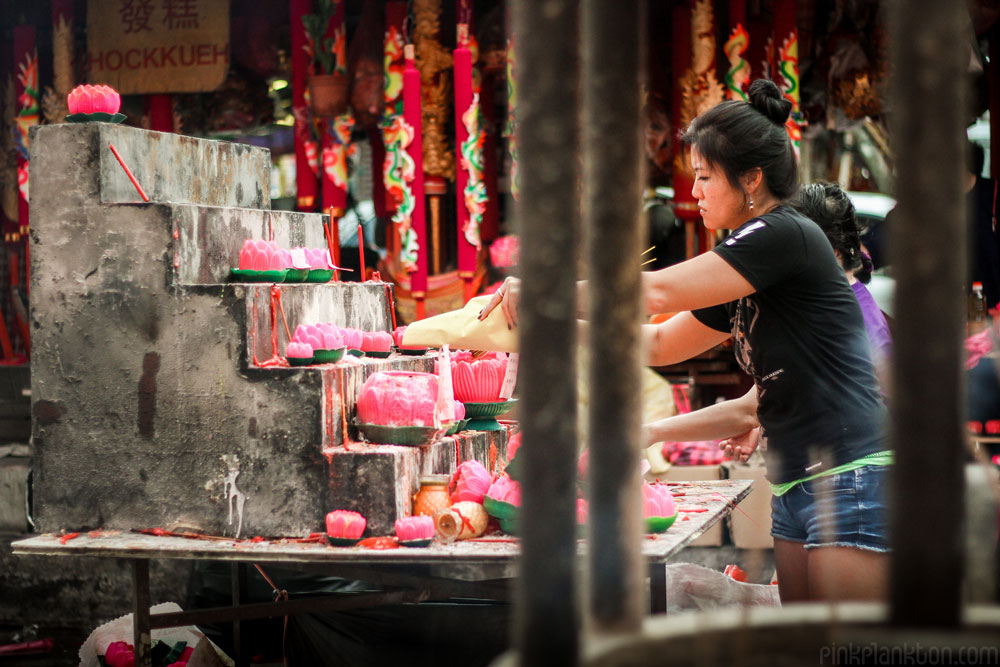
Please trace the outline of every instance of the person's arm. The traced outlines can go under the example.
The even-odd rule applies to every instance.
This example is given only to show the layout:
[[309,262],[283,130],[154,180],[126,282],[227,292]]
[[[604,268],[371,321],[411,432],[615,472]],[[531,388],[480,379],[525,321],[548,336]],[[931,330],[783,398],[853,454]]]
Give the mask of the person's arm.
[[755,386],[742,397],[707,406],[689,413],[676,415],[643,425],[643,447],[659,442],[713,440],[739,436],[759,426],[757,415],[757,392]]
[[[754,293],[755,289],[747,279],[716,253],[708,252],[686,261],[660,270],[641,274],[641,285],[643,305],[647,313],[681,312],[729,302]],[[481,312],[478,319],[484,319],[496,306],[500,305],[510,327],[517,326],[517,310],[519,302],[520,280],[515,278],[507,278]],[[586,281],[579,281],[577,285],[578,313],[587,311],[586,297],[587,287]]]
[[643,324],[641,334],[646,366],[665,366],[689,359],[716,346],[730,337],[730,333],[716,330],[702,323],[689,312],[681,312],[658,324]]

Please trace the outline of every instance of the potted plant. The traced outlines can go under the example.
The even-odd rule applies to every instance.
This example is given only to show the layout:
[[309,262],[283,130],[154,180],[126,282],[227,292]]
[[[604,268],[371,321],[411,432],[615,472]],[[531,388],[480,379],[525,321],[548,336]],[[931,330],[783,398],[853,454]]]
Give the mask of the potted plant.
[[302,21],[308,40],[307,48],[313,60],[312,73],[308,82],[312,109],[315,116],[326,117],[336,116],[344,112],[347,106],[348,88],[346,41],[343,0],[317,0],[318,13],[302,15]]

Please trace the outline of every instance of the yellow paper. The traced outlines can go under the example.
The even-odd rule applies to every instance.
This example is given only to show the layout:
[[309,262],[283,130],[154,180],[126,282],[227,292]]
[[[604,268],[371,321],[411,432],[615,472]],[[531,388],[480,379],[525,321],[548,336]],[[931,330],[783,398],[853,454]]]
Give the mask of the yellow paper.
[[498,305],[483,322],[478,319],[479,313],[491,299],[491,295],[484,295],[471,299],[461,310],[456,310],[415,322],[407,326],[402,341],[404,346],[421,347],[438,347],[448,344],[457,349],[509,352],[517,352],[518,343],[516,330],[508,329],[502,310]]

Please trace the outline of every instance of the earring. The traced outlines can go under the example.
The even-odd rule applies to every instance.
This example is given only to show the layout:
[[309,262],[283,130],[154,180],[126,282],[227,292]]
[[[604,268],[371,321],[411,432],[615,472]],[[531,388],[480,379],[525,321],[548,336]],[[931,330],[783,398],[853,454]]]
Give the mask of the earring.
[[749,210],[752,211],[753,211],[754,205],[754,201],[752,197],[752,195],[749,199]]

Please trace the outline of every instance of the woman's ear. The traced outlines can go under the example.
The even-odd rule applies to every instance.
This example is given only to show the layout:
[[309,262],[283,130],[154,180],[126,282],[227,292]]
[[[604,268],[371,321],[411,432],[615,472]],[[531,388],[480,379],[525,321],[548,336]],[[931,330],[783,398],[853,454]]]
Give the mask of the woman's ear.
[[760,186],[763,180],[763,175],[762,171],[759,167],[755,167],[744,172],[741,179],[744,190],[748,195],[753,195]]

